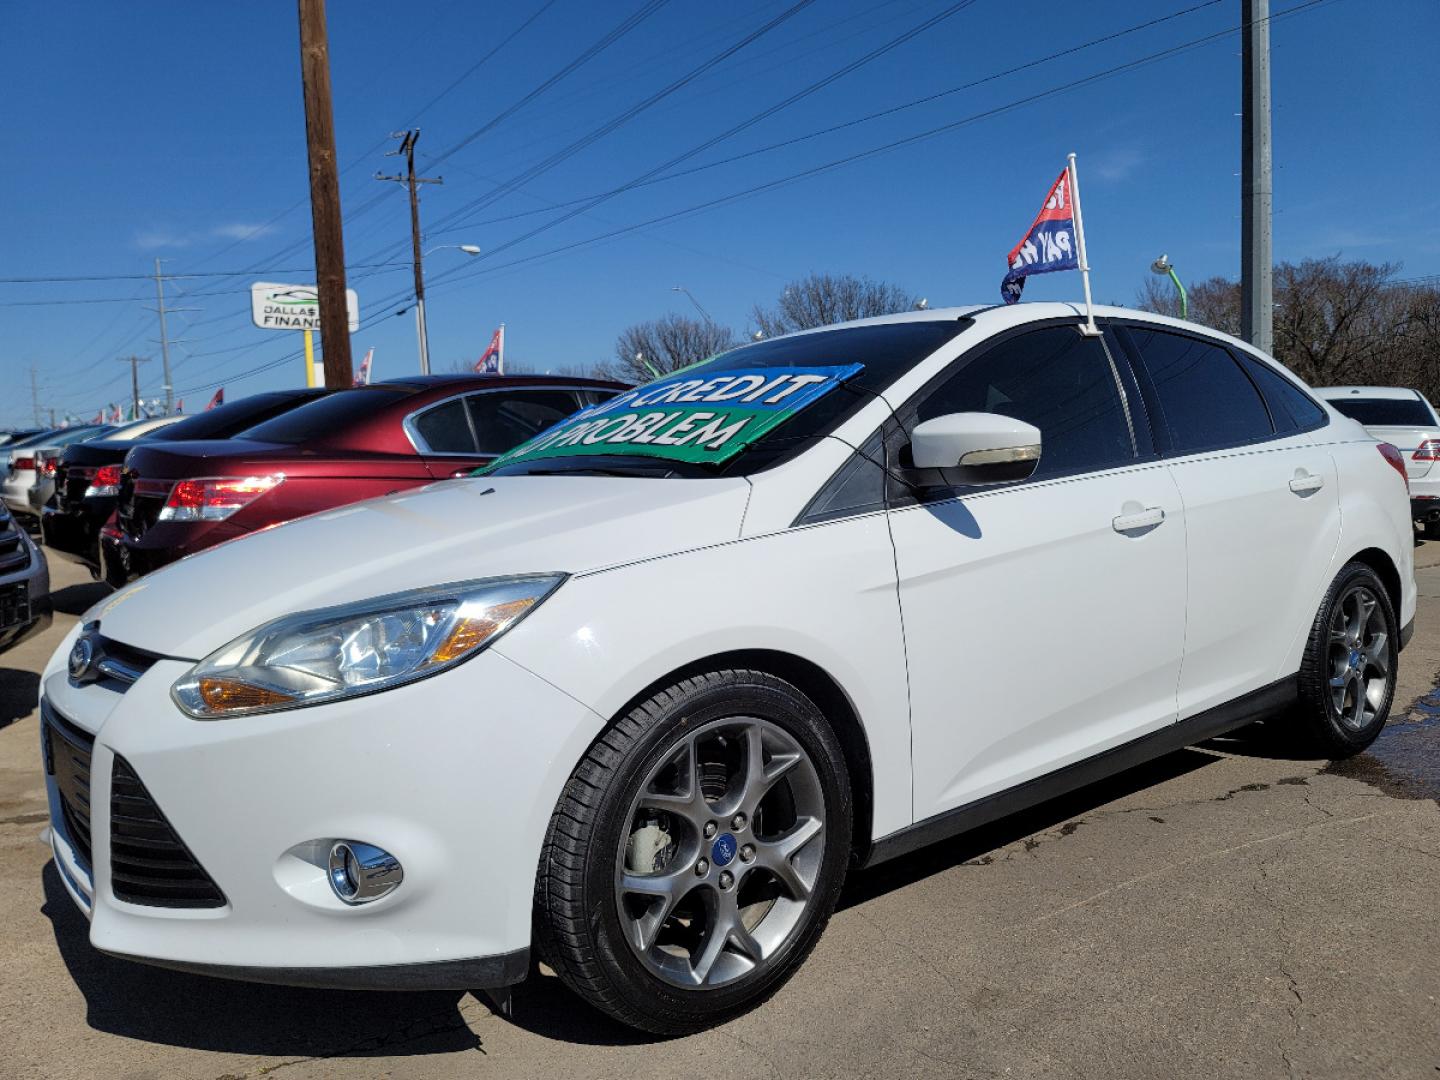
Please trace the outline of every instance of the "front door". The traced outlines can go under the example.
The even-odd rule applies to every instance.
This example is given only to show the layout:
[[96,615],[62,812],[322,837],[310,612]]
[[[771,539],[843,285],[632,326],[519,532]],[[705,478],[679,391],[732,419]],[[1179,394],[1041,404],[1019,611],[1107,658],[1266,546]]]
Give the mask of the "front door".
[[1176,718],[1176,685],[1184,646],[1185,534],[1181,501],[1169,472],[1152,454],[1145,420],[1118,349],[1069,325],[1057,325],[1010,336],[967,355],[899,412],[903,429],[935,416],[966,411],[1000,412],[1034,424],[1042,433],[1041,461],[1032,479],[1018,484],[927,493],[891,510],[911,692],[914,813],[917,821],[960,806],[1165,726]]

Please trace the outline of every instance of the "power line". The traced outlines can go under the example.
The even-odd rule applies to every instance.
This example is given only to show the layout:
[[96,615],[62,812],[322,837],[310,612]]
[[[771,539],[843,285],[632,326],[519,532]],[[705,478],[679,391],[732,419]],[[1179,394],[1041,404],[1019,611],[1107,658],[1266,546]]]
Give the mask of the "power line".
[[[490,273],[546,258],[730,203],[812,177],[846,165],[932,138],[967,125],[1146,66],[1234,35],[1241,29],[1236,26],[1195,38],[1185,42],[927,130],[907,136],[720,197],[594,236],[509,261],[499,265],[473,270],[466,266],[437,275],[433,281],[447,284],[483,273]],[[271,370],[293,360],[300,353],[293,351],[279,358],[201,386],[187,388],[186,392],[195,392]],[[392,313],[387,306],[404,298],[403,290],[377,303],[377,311],[362,321],[362,329],[394,314],[403,314],[405,307]],[[1336,0],[1309,0],[1270,16],[1271,21],[1311,10]],[[1064,50],[1059,56],[1075,50]]]

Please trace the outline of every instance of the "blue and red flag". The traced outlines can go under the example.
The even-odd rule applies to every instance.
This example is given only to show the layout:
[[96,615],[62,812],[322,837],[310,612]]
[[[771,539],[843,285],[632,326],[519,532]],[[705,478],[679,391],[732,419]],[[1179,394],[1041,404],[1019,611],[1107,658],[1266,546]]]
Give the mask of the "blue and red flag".
[[1008,256],[1009,270],[1002,281],[1001,292],[1003,301],[1008,305],[1020,300],[1026,276],[1033,274],[1080,269],[1073,214],[1073,197],[1068,169],[1060,174],[1047,195],[1043,208],[1026,234]]
[[503,374],[504,323],[495,331],[489,344],[474,366],[474,372],[484,374]]
[[224,404],[224,388],[222,385],[215,393],[206,407],[204,411],[208,411]]

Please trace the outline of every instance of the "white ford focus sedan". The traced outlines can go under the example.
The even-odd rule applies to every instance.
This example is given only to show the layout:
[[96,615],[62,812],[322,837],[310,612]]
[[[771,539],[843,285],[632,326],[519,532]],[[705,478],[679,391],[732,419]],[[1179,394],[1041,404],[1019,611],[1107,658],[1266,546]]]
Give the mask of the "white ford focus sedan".
[[506,988],[542,957],[582,997],[626,1023],[657,1032],[688,1031],[732,1017],[777,990],[817,942],[850,868],[879,862],[1264,716],[1324,757],[1366,748],[1385,723],[1416,602],[1404,462],[1243,342],[1148,313],[1099,308],[1099,333],[1064,303],[912,312],[753,343],[577,414],[475,476],[331,511],[220,546],[142,579],[93,608],[46,667],[41,704],[54,862],[101,951],[154,964],[239,979],[360,988]]

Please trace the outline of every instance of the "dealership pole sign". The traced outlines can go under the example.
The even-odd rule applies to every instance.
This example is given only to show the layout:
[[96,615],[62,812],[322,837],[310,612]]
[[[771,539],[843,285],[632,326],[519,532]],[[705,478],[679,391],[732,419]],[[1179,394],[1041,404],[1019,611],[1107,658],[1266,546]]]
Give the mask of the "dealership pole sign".
[[[302,331],[304,336],[304,357],[306,386],[313,387],[324,382],[316,372],[313,342],[314,332],[320,329],[318,293],[315,286],[257,282],[251,286],[252,322],[260,329]],[[346,289],[346,298],[349,332],[354,333],[359,329],[358,296],[354,290]]]
[[[256,282],[251,286],[252,318],[255,326],[262,329],[283,330],[318,331],[320,327],[318,296],[316,286]],[[347,289],[346,294],[349,329],[352,334],[359,330],[358,296],[354,290]]]

